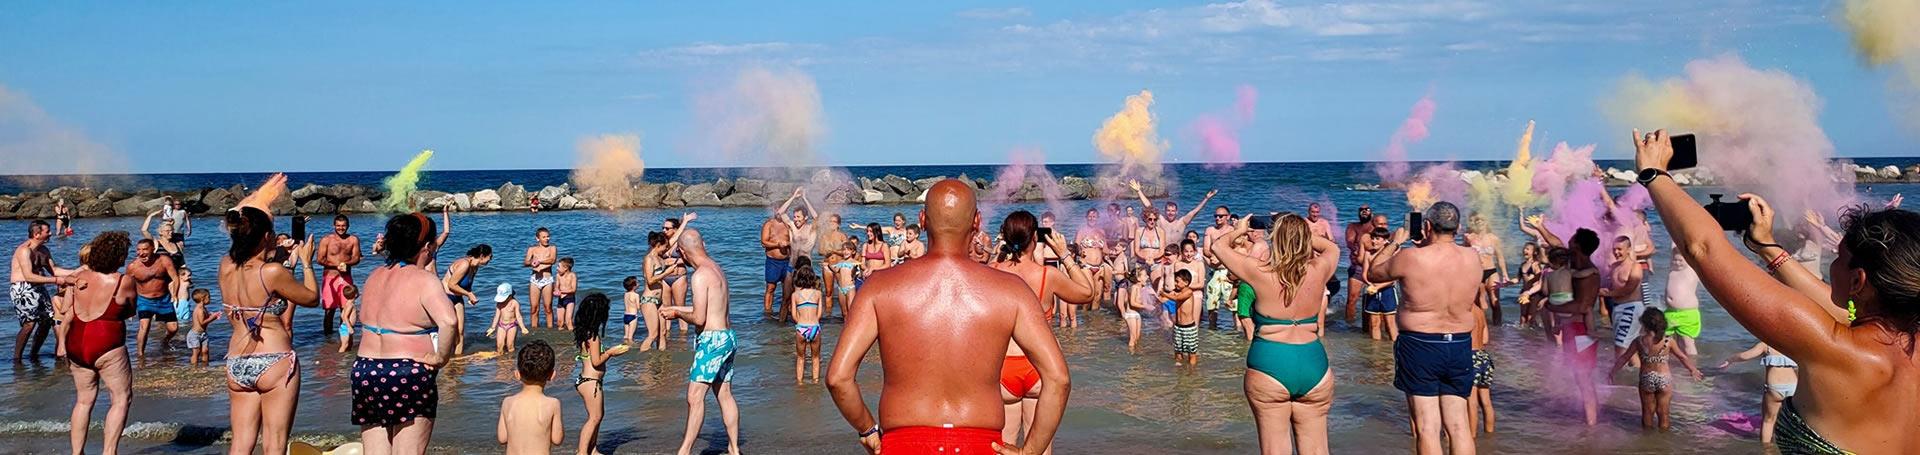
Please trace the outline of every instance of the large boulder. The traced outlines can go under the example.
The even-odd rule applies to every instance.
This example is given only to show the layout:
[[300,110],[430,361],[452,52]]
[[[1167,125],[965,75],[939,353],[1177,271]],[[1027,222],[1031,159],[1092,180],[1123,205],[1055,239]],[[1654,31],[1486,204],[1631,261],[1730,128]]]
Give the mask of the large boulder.
[[543,202],[543,208],[545,205],[545,201],[556,201],[562,197],[570,193],[570,185],[565,182],[558,186],[546,186],[536,193]]
[[529,195],[522,186],[507,182],[500,187],[496,192],[499,202],[499,207],[496,209],[517,210],[523,210],[528,208],[530,204]]
[[344,184],[336,184],[327,186],[319,190],[318,193],[332,199],[341,200],[348,200],[355,197],[366,196],[372,196],[370,189],[356,185]]
[[830,169],[822,168],[814,171],[808,179],[808,183],[815,185],[825,185],[833,183],[838,179]]
[[[768,182],[763,193],[769,200],[784,200],[793,194],[796,189],[800,187],[799,183],[781,181],[783,182]],[[821,195],[815,194],[809,194],[808,198],[817,198]]]
[[1094,193],[1092,185],[1088,180],[1081,177],[1069,176],[1061,179],[1059,188],[1062,198],[1070,200],[1080,200],[1092,197]]
[[722,197],[732,194],[734,192],[735,186],[734,181],[724,178],[720,178],[710,185],[710,191],[717,196]]
[[49,192],[49,197],[58,200],[64,199],[70,204],[74,204],[95,199],[98,195],[95,191],[89,188],[67,187],[60,187]]
[[703,192],[699,193],[683,193],[683,202],[686,206],[693,207],[716,207],[721,205],[722,201],[717,195],[711,192]]
[[659,203],[660,207],[681,207],[685,205],[683,193],[686,185],[679,182],[670,182],[661,186],[661,198]]
[[772,199],[778,196],[784,199],[787,194],[770,194],[769,189],[768,182],[764,180],[744,177],[736,179],[731,194],[750,194],[762,196],[767,199]]
[[880,180],[886,184],[892,193],[896,195],[913,195],[917,193],[918,189],[913,182],[896,175],[888,174]]
[[55,204],[55,200],[44,195],[40,195],[26,200],[22,202],[15,208],[14,213],[15,217],[22,219],[31,219],[48,218],[53,215],[53,207]]
[[919,193],[923,193],[934,185],[949,178],[949,177],[943,175],[942,176],[912,180],[913,185],[917,188]]
[[315,215],[331,214],[337,212],[337,207],[328,199],[324,197],[315,197],[300,205],[299,212],[304,214]]
[[325,187],[313,183],[309,183],[291,192],[292,198],[297,201],[307,201],[317,197],[324,196],[323,191]]
[[884,202],[887,195],[885,192],[874,189],[865,189],[860,191],[861,199],[855,202],[869,204],[875,204]]
[[98,197],[79,203],[75,208],[75,216],[83,218],[88,218],[110,216],[112,212],[113,201],[102,197]]
[[19,204],[23,199],[12,195],[0,195],[0,213],[11,213]]
[[162,196],[161,190],[149,188],[140,190],[135,193],[135,196],[143,200],[155,198]]
[[1882,179],[1891,180],[1897,180],[1901,178],[1902,172],[1900,168],[1892,165],[1889,165],[1879,169],[1878,170],[1876,175]]
[[337,210],[342,213],[376,213],[379,209],[371,198],[364,196],[356,196],[340,204]]
[[716,205],[720,199],[720,194],[714,189],[715,185],[711,183],[700,183],[687,186],[679,192],[684,205],[691,206],[702,205],[695,202],[711,199],[715,203],[709,205]]
[[564,195],[558,198],[556,204],[556,208],[560,210],[573,210],[577,208],[579,203],[579,199],[570,194],[568,195]]
[[473,210],[482,211],[490,211],[499,210],[503,207],[502,198],[497,191],[489,189],[490,190],[481,190],[474,193],[471,198],[471,202]]
[[737,191],[721,200],[719,205],[726,207],[766,207],[769,203],[768,198],[757,194]]
[[657,184],[648,184],[644,183],[636,186],[631,189],[627,203],[630,208],[655,208],[660,206],[664,192],[662,186]]
[[864,195],[856,195],[852,189],[847,187],[837,187],[827,192],[823,199],[827,205],[844,205],[854,203],[853,198],[858,197],[864,197]]
[[296,203],[288,194],[282,194],[269,204],[270,214],[277,216],[282,216],[295,214],[298,207]]
[[223,213],[232,208],[237,204],[239,199],[227,189],[216,188],[209,191],[201,197],[200,203],[204,205],[206,209],[201,213]]
[[472,200],[470,195],[466,193],[454,193],[449,196],[453,210],[463,212],[472,210]]
[[113,201],[121,200],[132,196],[131,194],[117,189],[112,189],[110,188],[98,194],[96,198],[104,198]]
[[164,202],[164,199],[156,198],[146,198],[136,195],[117,201],[112,204],[112,212],[118,216],[143,216],[151,212],[151,209],[146,209],[149,203],[152,203],[151,207],[157,208],[159,204]]
[[409,195],[409,205],[423,210],[436,211],[446,206],[450,201],[448,193],[430,190],[419,190]]

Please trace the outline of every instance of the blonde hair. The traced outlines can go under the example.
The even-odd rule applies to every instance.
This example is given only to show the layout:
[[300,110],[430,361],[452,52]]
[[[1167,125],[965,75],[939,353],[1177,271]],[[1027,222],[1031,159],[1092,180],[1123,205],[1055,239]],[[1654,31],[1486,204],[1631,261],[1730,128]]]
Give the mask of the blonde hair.
[[1307,221],[1297,214],[1285,213],[1277,219],[1270,233],[1268,270],[1276,275],[1286,294],[1286,304],[1290,305],[1302,284],[1313,254],[1311,229]]

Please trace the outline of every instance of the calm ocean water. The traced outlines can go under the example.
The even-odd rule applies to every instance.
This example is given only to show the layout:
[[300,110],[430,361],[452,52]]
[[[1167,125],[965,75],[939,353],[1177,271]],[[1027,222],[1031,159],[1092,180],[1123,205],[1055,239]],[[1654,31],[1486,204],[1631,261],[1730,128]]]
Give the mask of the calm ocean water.
[[[1204,332],[1198,372],[1175,371],[1165,333],[1150,327],[1139,356],[1126,353],[1124,329],[1115,313],[1083,314],[1081,328],[1057,331],[1077,382],[1057,446],[1062,453],[1249,453],[1257,450],[1257,436],[1241,389],[1246,344],[1228,329]],[[1490,348],[1498,366],[1494,394],[1501,428],[1480,440],[1486,453],[1558,452],[1673,453],[1758,452],[1757,437],[1720,421],[1728,413],[1756,414],[1762,385],[1757,367],[1750,365],[1697,382],[1683,379],[1673,405],[1674,433],[1644,435],[1639,429],[1637,397],[1630,386],[1602,387],[1605,405],[1599,427],[1583,426],[1548,338],[1532,331],[1495,327]],[[732,323],[742,336],[735,393],[741,401],[743,451],[795,453],[859,453],[859,449],[822,386],[792,384],[792,333],[788,326],[760,319],[760,255],[755,236],[765,210],[701,208],[698,224],[731,282]],[[576,258],[582,291],[618,294],[621,277],[638,274],[644,235],[679,210],[454,214],[451,241],[439,260],[443,266],[472,244],[491,243],[498,258],[475,278],[481,289],[507,282],[524,295],[526,272],[511,260],[532,243],[535,227],[550,227],[562,255]],[[1227,173],[1176,165],[1176,199],[1185,210],[1211,187],[1221,190],[1213,205],[1227,204],[1236,211],[1301,210],[1310,202],[1321,202],[1346,221],[1353,207],[1366,202],[1385,215],[1405,211],[1403,194],[1347,190],[1348,185],[1373,181],[1362,163],[1255,164]],[[138,361],[132,422],[143,423],[125,445],[157,452],[216,453],[228,418],[222,367],[188,368],[184,351],[176,350]],[[1327,344],[1338,384],[1330,424],[1333,450],[1344,453],[1402,452],[1410,448],[1403,397],[1392,388],[1391,344],[1371,341],[1356,328],[1336,322],[1328,327]],[[610,363],[601,450],[611,453],[657,453],[675,450],[684,422],[688,338],[677,337],[668,351],[623,356]],[[0,441],[12,452],[62,453],[73,384],[64,366],[43,358],[0,370],[0,402]],[[496,452],[493,429],[500,398],[519,389],[506,360],[473,358],[442,372],[442,400],[434,443],[441,453]],[[344,375],[353,358],[322,337],[321,311],[301,308],[295,315],[296,342],[304,375],[295,438],[328,445],[351,440],[357,429],[349,423]],[[493,188],[508,180],[533,188],[565,181],[566,171],[442,171],[429,173],[421,187],[457,191]],[[1750,345],[1753,339],[1708,299],[1700,350],[1706,367]],[[263,173],[117,176],[103,186],[174,189],[259,183]],[[188,243],[189,265],[220,301],[211,272],[227,243],[214,218],[200,218]],[[992,178],[991,166],[853,167],[855,176],[899,175],[910,178],[966,175]],[[70,266],[81,240],[105,229],[137,230],[135,218],[78,220],[76,238],[51,242],[60,263]],[[292,184],[377,183],[383,172],[290,173]],[[1069,228],[1094,201],[1070,201],[1058,206],[1009,204],[985,207],[992,216],[1015,210],[1061,210]],[[913,205],[839,208],[849,222],[882,222],[896,212],[914,213]],[[648,170],[649,181],[711,179],[740,170]],[[585,414],[571,388],[548,389],[565,404],[570,445]],[[561,371],[572,372],[570,336],[553,330],[532,335],[560,347]],[[725,449],[718,413],[709,412],[701,449]],[[53,179],[0,178],[0,193],[42,189]],[[17,245],[25,234],[25,222],[0,220],[0,245]],[[370,242],[382,219],[356,215],[352,231]],[[1918,185],[1861,187],[1879,197],[1920,190]],[[871,396],[880,382],[873,355],[861,378]],[[1049,166],[1055,175],[1091,175],[1090,165]],[[228,324],[215,326],[213,353],[224,353]],[[1653,289],[1663,290],[1666,250],[1657,257]],[[477,329],[466,339],[471,353],[492,345]],[[0,340],[10,344],[18,325],[0,323]],[[1509,324],[1519,317],[1510,288],[1505,302]],[[469,320],[487,321],[491,307],[470,308]],[[840,326],[829,323],[824,334],[830,351]],[[1912,160],[1862,160],[1862,165],[1904,164]],[[1657,243],[1667,244],[1655,218]],[[104,396],[94,418],[105,413]]]

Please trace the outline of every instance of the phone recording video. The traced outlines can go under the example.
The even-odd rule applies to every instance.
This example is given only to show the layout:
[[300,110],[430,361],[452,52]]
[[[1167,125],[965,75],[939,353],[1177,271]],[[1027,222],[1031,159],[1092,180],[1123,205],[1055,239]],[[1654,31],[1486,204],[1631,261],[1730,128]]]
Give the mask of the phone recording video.
[[307,217],[303,215],[295,215],[290,219],[291,227],[291,238],[296,241],[305,241],[307,233],[306,228]]
[[1754,221],[1750,206],[1750,200],[1738,199],[1732,202],[1722,202],[1723,194],[1709,194],[1711,201],[1704,205],[1705,209],[1725,231],[1745,231],[1749,229]]
[[1040,227],[1037,231],[1040,239],[1043,242],[1053,236],[1053,228],[1047,227]]
[[1409,240],[1417,242],[1424,240],[1424,226],[1423,213],[1416,211],[1408,213],[1406,227],[1409,233]]
[[1670,136],[1673,153],[1666,170],[1675,171],[1693,168],[1699,164],[1698,160],[1696,138],[1693,133]]
[[1249,224],[1249,228],[1255,230],[1263,231],[1272,230],[1274,218],[1272,216],[1256,215],[1250,215]]

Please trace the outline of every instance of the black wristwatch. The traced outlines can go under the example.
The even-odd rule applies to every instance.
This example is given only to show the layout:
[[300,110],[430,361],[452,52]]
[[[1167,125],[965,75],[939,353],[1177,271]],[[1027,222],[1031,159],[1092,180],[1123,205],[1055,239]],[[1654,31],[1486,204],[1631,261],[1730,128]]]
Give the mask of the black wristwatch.
[[1672,177],[1667,171],[1655,168],[1640,169],[1637,180],[1640,185],[1645,186],[1650,185],[1653,181],[1662,176]]

